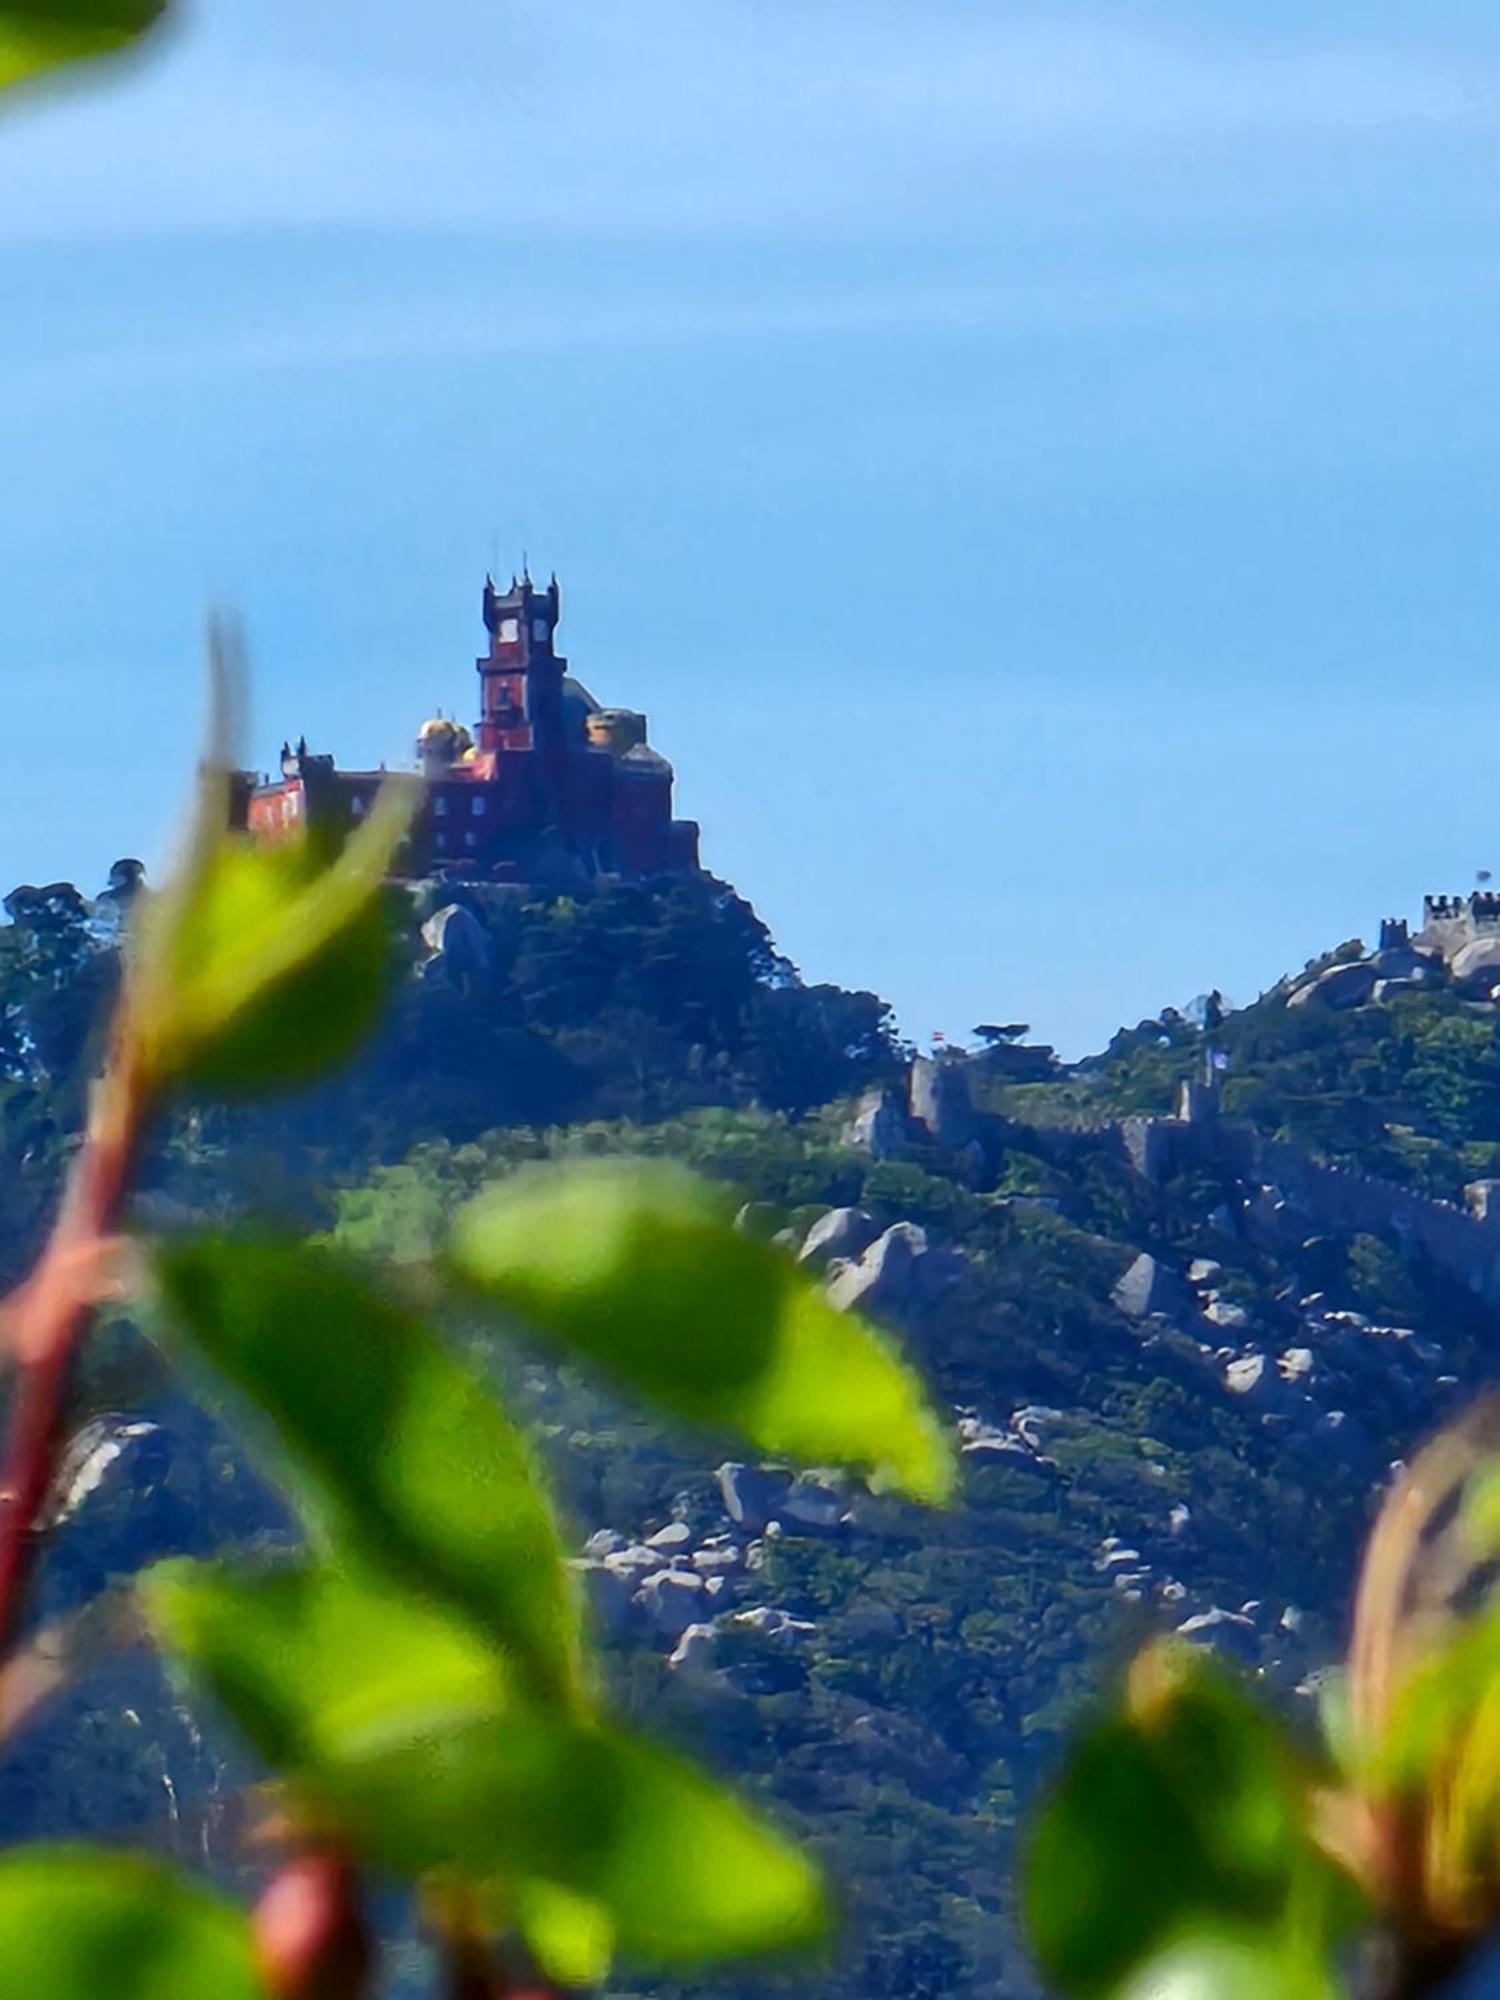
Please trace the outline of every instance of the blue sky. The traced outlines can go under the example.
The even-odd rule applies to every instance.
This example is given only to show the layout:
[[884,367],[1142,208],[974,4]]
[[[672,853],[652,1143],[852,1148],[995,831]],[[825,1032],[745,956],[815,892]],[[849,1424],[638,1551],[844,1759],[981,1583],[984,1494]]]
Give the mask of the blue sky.
[[573,666],[602,698],[647,708],[712,867],[748,893],[808,975],[877,987],[914,1035],[1022,1018],[1073,1053],[1216,982],[1243,1000],[1311,954],[1499,863],[1500,21],[1492,6],[1328,6],[880,0],[424,0],[201,0],[149,59],[0,115],[0,877],[97,881],[118,852],[164,852],[198,726],[200,626],[210,601],[242,609],[256,662],[256,762],[296,730],[350,762],[403,758],[422,713],[472,706],[479,584],[488,561],[559,569]]

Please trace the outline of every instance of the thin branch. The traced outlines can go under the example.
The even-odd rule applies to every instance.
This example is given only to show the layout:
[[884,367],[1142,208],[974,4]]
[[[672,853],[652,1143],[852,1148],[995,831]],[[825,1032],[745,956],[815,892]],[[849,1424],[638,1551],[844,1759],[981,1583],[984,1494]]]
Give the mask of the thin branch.
[[146,1121],[146,1094],[132,1046],[117,1045],[112,1063],[96,1087],[89,1128],[69,1176],[55,1226],[37,1268],[4,1306],[4,1320],[14,1364],[14,1385],[0,1476],[0,1661],[10,1656],[20,1627],[26,1589],[38,1541],[36,1527],[54,1478],[74,1359],[99,1302],[100,1247],[115,1231]]

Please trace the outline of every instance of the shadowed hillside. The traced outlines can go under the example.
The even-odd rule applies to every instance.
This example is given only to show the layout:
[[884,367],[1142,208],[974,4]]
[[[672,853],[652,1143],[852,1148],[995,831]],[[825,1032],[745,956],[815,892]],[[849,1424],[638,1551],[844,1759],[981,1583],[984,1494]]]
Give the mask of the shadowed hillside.
[[[958,1430],[965,1476],[961,1505],[932,1518],[818,1477],[737,1462],[716,1438],[671,1440],[570,1375],[493,1353],[554,1466],[621,1701],[780,1803],[844,1884],[849,1915],[835,1968],[812,1978],[846,1996],[1031,1992],[1009,1920],[1016,1826],[1095,1678],[1146,1628],[1168,1627],[1226,1655],[1304,1716],[1340,1643],[1352,1558],[1390,1464],[1493,1372],[1494,1296],[1412,1222],[1431,1211],[1467,1228],[1462,1187],[1494,1170],[1500,1114],[1494,1009],[1443,986],[1352,1010],[1290,1006],[1283,989],[1214,1029],[1229,1066],[1208,1117],[1172,1118],[1178,1085],[1204,1073],[1204,1033],[1174,1014],[1122,1033],[1099,1059],[1021,1085],[1013,1052],[912,1062],[875,996],[801,984],[749,906],[721,884],[698,879],[532,900],[414,901],[389,1023],[345,1077],[285,1109],[182,1114],[160,1137],[144,1211],[156,1223],[257,1209],[417,1273],[447,1214],[483,1183],[534,1160],[576,1153],[668,1154],[721,1180],[741,1222],[819,1270],[831,1296],[898,1327]],[[204,1413],[160,1392],[135,1331],[118,1326],[86,1382],[43,1609],[68,1606],[164,1551],[281,1539],[286,1523]],[[61,1715],[14,1746],[7,1761],[6,1834],[145,1826],[154,1840],[236,1871],[235,1764],[190,1724],[143,1655],[106,1655]],[[68,1149],[117,948],[110,910],[55,888],[16,896],[0,944],[8,1258],[23,1258]]]

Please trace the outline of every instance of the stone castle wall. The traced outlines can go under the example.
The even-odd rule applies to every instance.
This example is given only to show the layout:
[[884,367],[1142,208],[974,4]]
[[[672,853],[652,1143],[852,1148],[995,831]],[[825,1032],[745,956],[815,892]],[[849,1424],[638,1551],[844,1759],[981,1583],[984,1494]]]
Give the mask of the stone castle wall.
[[1313,1229],[1344,1237],[1364,1233],[1394,1239],[1407,1253],[1420,1256],[1493,1306],[1500,1308],[1500,1214],[1478,1214],[1402,1185],[1315,1161],[1296,1145],[1266,1138],[1250,1127],[1221,1120],[1124,1120],[1116,1129],[1130,1163],[1151,1179],[1190,1163],[1227,1169],[1236,1177],[1278,1190],[1285,1202]]
[[1065,1170],[1106,1147],[1141,1177],[1154,1182],[1193,1166],[1217,1169],[1273,1194],[1262,1206],[1264,1222],[1280,1215],[1282,1227],[1346,1237],[1362,1233],[1393,1240],[1405,1253],[1425,1260],[1500,1311],[1500,1198],[1500,1183],[1469,1210],[1390,1181],[1317,1162],[1300,1148],[1219,1117],[1216,1093],[1206,1084],[1188,1085],[1176,1117],[1133,1116],[1092,1127],[1049,1126],[973,1111],[961,1062],[918,1058],[908,1072],[905,1091],[887,1087],[866,1093],[845,1133],[846,1141],[884,1158],[900,1154],[915,1136],[953,1148],[1016,1148]]

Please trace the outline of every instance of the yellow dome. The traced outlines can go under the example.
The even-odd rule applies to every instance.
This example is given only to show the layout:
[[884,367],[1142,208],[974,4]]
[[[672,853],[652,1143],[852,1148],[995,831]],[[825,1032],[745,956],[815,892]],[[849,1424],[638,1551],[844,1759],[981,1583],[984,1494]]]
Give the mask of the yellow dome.
[[450,720],[441,716],[436,716],[424,721],[420,727],[417,736],[418,745],[426,745],[441,739],[454,739],[459,733],[455,724]]

